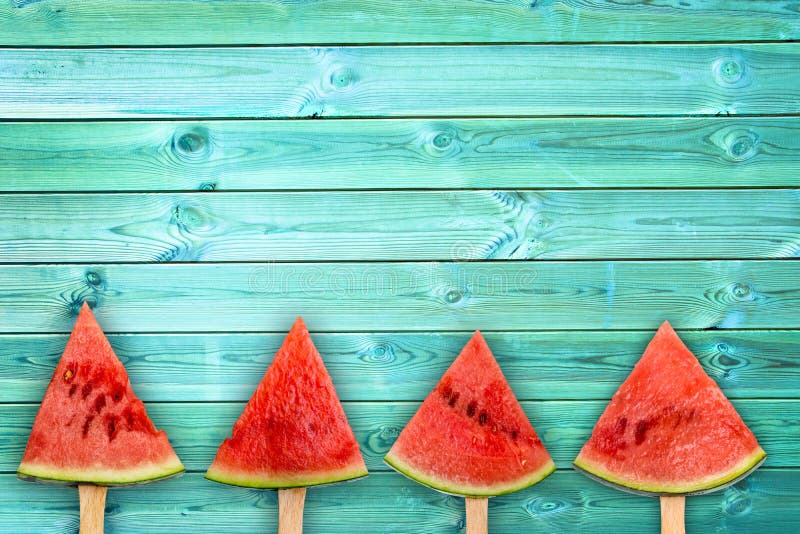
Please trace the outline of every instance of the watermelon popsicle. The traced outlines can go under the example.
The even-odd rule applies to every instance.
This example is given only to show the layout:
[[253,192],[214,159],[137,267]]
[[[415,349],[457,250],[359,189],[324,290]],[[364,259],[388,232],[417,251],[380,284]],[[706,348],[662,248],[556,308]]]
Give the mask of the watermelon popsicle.
[[218,449],[216,456],[206,475],[207,479],[226,484],[279,491],[279,534],[301,534],[305,487],[353,480],[367,476],[366,466],[331,379],[302,319],[298,317],[260,383],[233,427],[232,437],[225,439]]
[[554,463],[519,404],[482,335],[476,332],[403,430],[385,458],[387,464],[413,480],[442,492],[466,497],[467,534],[487,533],[488,521],[487,498],[524,489],[542,480],[555,470]]
[[114,352],[88,305],[84,302],[63,353],[46,391],[31,432],[17,475],[22,480],[79,486],[81,534],[102,533],[106,487],[148,483],[181,474],[184,468],[171,446],[165,433],[157,430],[148,416],[143,403],[135,396],[124,367]]
[[614,395],[574,463],[577,470],[602,483],[624,491],[661,498],[662,532],[668,534],[685,532],[683,513],[685,496],[702,494],[720,490],[744,478],[764,462],[766,454],[719,387],[703,370],[697,359],[683,343],[668,322],[664,321],[631,373]]

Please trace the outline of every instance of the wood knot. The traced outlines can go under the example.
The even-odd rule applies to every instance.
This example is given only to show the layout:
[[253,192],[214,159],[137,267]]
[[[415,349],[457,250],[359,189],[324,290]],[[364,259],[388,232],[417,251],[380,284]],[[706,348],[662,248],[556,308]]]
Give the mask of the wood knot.
[[731,158],[736,161],[742,161],[752,158],[757,152],[758,140],[756,136],[752,134],[743,134],[734,138],[729,145],[728,152]]
[[360,352],[360,359],[368,363],[390,363],[396,360],[392,343],[385,342],[383,343],[377,343]]
[[737,87],[743,85],[746,81],[746,66],[741,60],[733,58],[724,58],[714,62],[714,73],[715,79],[719,85],[733,87]]
[[740,516],[749,514],[752,508],[752,500],[747,495],[737,491],[736,494],[730,495],[726,495],[724,509],[725,507],[725,513],[730,516]]
[[738,300],[752,300],[751,295],[752,292],[750,287],[747,284],[736,283],[732,286],[731,291],[734,297]]
[[532,517],[539,517],[545,515],[549,515],[562,512],[571,507],[569,502],[558,498],[548,497],[537,497],[527,501],[523,506],[526,512]]
[[178,204],[173,209],[172,218],[171,222],[183,230],[188,231],[193,230],[195,231],[204,229],[210,226],[210,222],[200,209],[195,207]]
[[352,69],[344,67],[345,68],[338,68],[331,73],[329,77],[329,82],[332,87],[337,90],[343,90],[354,84],[357,80],[357,75]]
[[208,130],[200,127],[196,127],[189,130],[181,130],[174,132],[172,144],[173,152],[182,159],[187,160],[194,160],[204,158],[210,151],[210,146]]
[[449,304],[455,304],[460,302],[464,297],[464,292],[459,289],[450,289],[445,294],[445,301]]
[[433,144],[436,148],[443,149],[447,148],[452,144],[453,138],[452,134],[448,132],[441,132],[436,135],[433,139]]
[[88,271],[85,276],[88,284],[93,287],[99,287],[102,283],[102,278],[99,273],[92,271]]

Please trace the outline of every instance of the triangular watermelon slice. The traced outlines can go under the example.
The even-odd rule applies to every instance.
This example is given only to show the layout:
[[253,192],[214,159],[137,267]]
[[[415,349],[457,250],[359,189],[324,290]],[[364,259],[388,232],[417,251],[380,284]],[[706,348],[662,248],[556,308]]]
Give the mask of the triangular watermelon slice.
[[592,476],[613,484],[623,490],[658,495],[704,493],[726,485],[743,477],[762,463],[766,454],[719,387],[704,371],[695,357],[668,323],[664,322],[631,373],[615,394],[574,463],[577,468]]
[[208,470],[205,478],[222,483],[249,487],[279,489],[327,484],[364,477],[368,474],[356,440],[337,395],[331,379],[302,319],[298,318],[233,428],[232,437],[225,439],[218,449],[215,460]]
[[472,497],[489,497],[517,491],[537,483],[555,470],[555,465],[522,409],[480,332],[476,332],[403,430],[385,458],[386,463],[411,479],[443,492]]
[[88,306],[84,303],[65,349],[46,391],[32,429],[18,473],[19,479],[69,484],[84,483],[108,486],[144,483],[183,473],[184,468],[172,448],[164,431],[158,431],[146,413],[144,405],[134,393],[123,365],[118,359]]

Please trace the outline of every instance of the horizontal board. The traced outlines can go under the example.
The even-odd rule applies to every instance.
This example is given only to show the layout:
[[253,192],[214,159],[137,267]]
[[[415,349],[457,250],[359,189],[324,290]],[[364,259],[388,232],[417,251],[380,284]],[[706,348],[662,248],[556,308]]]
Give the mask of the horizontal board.
[[[112,488],[108,493],[105,520],[107,531],[141,533],[144,524],[149,533],[172,533],[187,529],[193,532],[275,532],[277,519],[276,492],[231,487],[204,480],[200,474],[188,474],[180,478],[128,489]],[[556,534],[568,532],[606,532],[609,525],[614,525],[614,533],[627,534],[658,531],[659,505],[657,500],[624,493],[601,485],[573,471],[558,471],[541,483],[523,491],[491,499],[489,503],[489,530],[494,534],[529,532]],[[380,473],[352,483],[308,490],[304,515],[304,532],[329,534],[361,532],[404,533],[442,533],[461,532],[465,523],[463,499],[438,493],[393,473]],[[687,532],[792,532],[800,520],[800,472],[796,470],[761,469],[745,480],[721,492],[688,499],[686,510]],[[34,532],[41,534],[75,532],[78,525],[78,501],[76,488],[47,486],[19,481],[12,475],[0,475],[0,522],[10,532]]]
[[243,44],[433,42],[513,42],[670,41],[787,40],[800,38],[800,17],[789,1],[727,0],[723,2],[672,2],[659,6],[643,0],[622,3],[610,2],[505,0],[501,1],[429,0],[423,3],[385,2],[362,0],[298,2],[286,0],[267,2],[227,1],[221,6],[213,2],[170,0],[155,2],[136,0],[86,0],[77,3],[64,0],[15,0],[0,4],[0,46]]
[[[249,398],[282,342],[285,334],[112,334],[108,337],[118,356],[124,362],[138,395],[146,401],[243,401]],[[485,332],[485,337],[519,399],[609,399],[639,359],[654,332],[561,332]],[[313,340],[324,358],[342,400],[420,400],[428,394],[471,336],[465,333],[364,333],[342,334],[313,333]],[[796,397],[800,388],[800,331],[756,331],[712,330],[704,331],[680,331],[680,336],[730,398],[769,398]],[[0,403],[40,401],[66,343],[67,335],[1,335],[0,340]],[[224,379],[220,379],[220,369],[224,369]]]
[[800,262],[775,260],[771,261],[589,262],[311,263],[80,265],[0,266],[0,332],[68,332],[83,301],[94,304],[100,322],[108,332],[286,331],[298,314],[305,317],[312,331],[412,331],[457,330],[654,329],[666,318],[678,328],[800,328]]
[[[148,411],[158,428],[165,429],[177,453],[188,470],[204,472],[212,462],[218,446],[231,432],[231,428],[244,407],[244,403],[206,404],[170,404],[156,403],[148,405]],[[608,401],[548,401],[544,402],[522,402],[525,411],[558,467],[568,468],[589,436]],[[735,401],[736,408],[768,454],[765,465],[777,467],[800,467],[800,459],[796,454],[800,433],[800,400],[753,401]],[[370,472],[388,470],[382,460],[396,438],[418,407],[418,403],[345,403],[344,407],[359,443]],[[15,472],[22,456],[38,406],[34,404],[18,405],[0,405],[0,471]]]
[[800,191],[793,189],[740,190],[650,191],[481,191],[256,193],[204,194],[0,195],[0,257],[4,263],[56,262],[307,261],[370,260],[580,259],[613,258],[775,258],[800,256]]
[[0,49],[0,118],[227,117],[347,117],[532,115],[711,115],[800,113],[800,48],[791,43],[758,45],[542,46],[307,47],[136,49]]
[[114,122],[0,123],[0,191],[75,191],[176,190],[422,188],[535,188],[800,186],[800,117],[666,118],[650,118],[371,120],[288,121]]

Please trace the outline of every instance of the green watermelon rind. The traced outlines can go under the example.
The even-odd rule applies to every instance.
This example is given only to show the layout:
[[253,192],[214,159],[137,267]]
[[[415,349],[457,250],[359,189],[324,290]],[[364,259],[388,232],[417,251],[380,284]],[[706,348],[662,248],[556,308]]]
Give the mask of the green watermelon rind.
[[153,469],[149,474],[142,476],[131,475],[126,477],[123,470],[119,471],[113,471],[113,476],[103,477],[82,476],[56,469],[49,470],[44,468],[27,469],[21,465],[17,472],[17,479],[25,481],[56,485],[74,486],[80,484],[90,484],[109,487],[139,485],[150,483],[180,476],[186,471],[182,464],[166,466],[163,470]]
[[670,484],[669,482],[663,482],[652,484],[645,483],[641,484],[633,483],[604,468],[598,463],[587,460],[579,455],[573,463],[576,469],[591,477],[610,484],[624,491],[630,491],[641,494],[662,495],[686,495],[708,493],[727,486],[750,474],[754,470],[762,464],[766,457],[766,453],[761,447],[757,447],[752,453],[745,457],[732,468],[723,473],[714,475],[693,483]]
[[361,468],[344,473],[342,469],[334,472],[320,473],[297,479],[262,478],[256,475],[247,475],[237,476],[233,474],[227,474],[221,469],[215,469],[211,467],[204,476],[207,480],[232,486],[245,487],[260,489],[286,489],[302,487],[322,486],[355,481],[364,478],[369,474],[366,468]]
[[528,476],[510,483],[499,483],[493,486],[489,485],[479,487],[475,486],[458,486],[425,474],[413,468],[391,452],[383,458],[386,464],[408,478],[433,489],[451,495],[469,497],[493,497],[516,492],[527,488],[543,480],[556,470],[555,463],[550,459],[542,466]]

